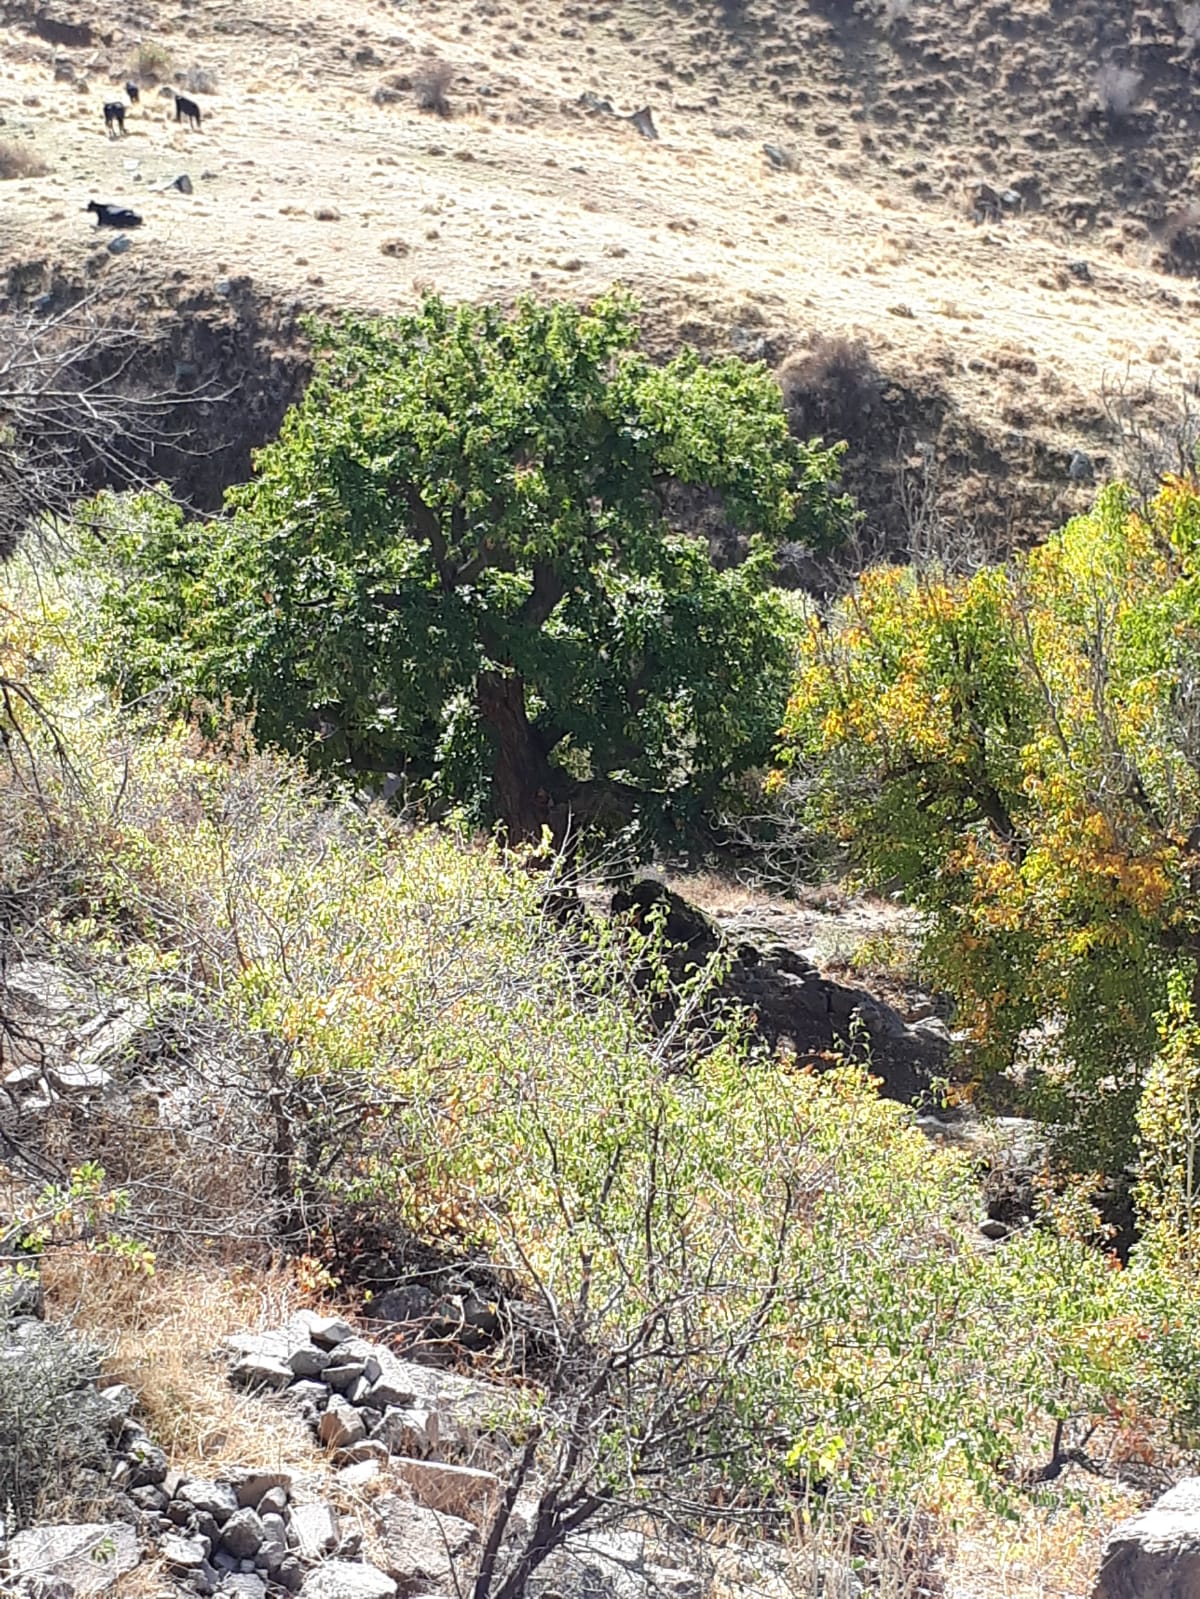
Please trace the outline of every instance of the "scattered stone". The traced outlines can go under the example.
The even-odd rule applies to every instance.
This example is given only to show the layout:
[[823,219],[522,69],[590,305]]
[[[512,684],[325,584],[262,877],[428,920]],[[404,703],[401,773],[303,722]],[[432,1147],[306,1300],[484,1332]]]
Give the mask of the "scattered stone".
[[293,1351],[288,1362],[294,1375],[303,1379],[313,1379],[321,1377],[331,1365],[334,1356],[327,1350],[318,1348],[312,1345],[305,1345]]
[[304,1580],[304,1569],[299,1559],[294,1556],[286,1556],[275,1573],[275,1581],[288,1592],[298,1592]]
[[240,1508],[237,1493],[228,1482],[212,1482],[196,1479],[187,1482],[179,1488],[176,1498],[197,1511],[211,1515],[218,1524],[223,1524]]
[[236,1596],[240,1599],[266,1599],[267,1583],[261,1576],[253,1573],[242,1573],[225,1577],[217,1590],[219,1594]]
[[368,1312],[369,1320],[392,1324],[401,1324],[421,1321],[431,1310],[435,1297],[430,1289],[421,1284],[408,1284],[389,1290],[369,1303]]
[[128,1496],[138,1508],[150,1513],[157,1513],[163,1511],[169,1502],[169,1496],[160,1485],[147,1485],[133,1488]]
[[408,1593],[453,1586],[454,1576],[453,1559],[466,1551],[477,1539],[476,1529],[470,1522],[421,1507],[395,1496],[377,1499],[372,1507],[379,1519],[377,1545],[381,1567]]
[[395,1582],[374,1566],[342,1560],[333,1560],[326,1562],[309,1573],[300,1588],[301,1599],[394,1599],[397,1590]]
[[52,1591],[61,1584],[64,1592],[79,1599],[107,1592],[116,1585],[121,1577],[139,1565],[140,1553],[135,1529],[124,1522],[71,1524],[36,1528],[17,1533],[7,1545],[8,1573],[12,1578],[36,1578],[42,1591]]
[[366,1426],[360,1414],[345,1399],[333,1394],[318,1426],[317,1433],[322,1444],[332,1449],[345,1449],[366,1438]]
[[430,1410],[389,1406],[379,1424],[371,1430],[371,1438],[379,1440],[390,1453],[424,1459],[437,1450],[439,1436],[438,1412]]
[[341,220],[341,212],[335,206],[319,206],[314,211],[313,215],[316,220],[324,222],[335,222]]
[[1009,1237],[1010,1227],[1004,1222],[989,1218],[979,1224],[979,1232],[986,1239],[997,1242]]
[[278,1356],[265,1354],[244,1354],[235,1364],[230,1373],[230,1380],[236,1385],[250,1389],[261,1388],[280,1391],[288,1387],[293,1381],[294,1373],[287,1360]]
[[469,1467],[406,1457],[392,1458],[391,1468],[395,1475],[410,1488],[418,1502],[427,1509],[445,1512],[468,1520],[482,1516],[498,1498],[500,1487],[499,1479],[489,1472]]
[[794,165],[794,160],[790,153],[781,147],[770,143],[764,143],[762,147],[765,155],[772,166],[780,170],[791,170]]
[[[288,1500],[288,1490],[281,1484],[275,1484],[263,1494],[256,1507],[260,1517],[275,1516],[282,1517],[286,1512]],[[239,1491],[239,1503],[245,1503]]]
[[313,1343],[323,1348],[331,1349],[354,1337],[353,1328],[341,1318],[328,1318],[319,1316],[311,1312],[302,1311],[296,1314],[289,1325],[298,1324],[303,1325],[305,1336]]
[[185,194],[189,194],[193,193],[193,183],[188,174],[184,173],[176,177],[173,181],[172,186],[180,192]]
[[333,1465],[340,1467],[353,1465],[374,1459],[385,1465],[389,1456],[389,1449],[384,1443],[377,1440],[365,1439],[338,1451],[334,1456]]
[[221,1532],[221,1541],[224,1548],[237,1559],[244,1560],[257,1554],[266,1537],[262,1521],[256,1511],[243,1507],[228,1518]]
[[1089,263],[1083,259],[1077,259],[1066,262],[1067,271],[1079,280],[1085,282],[1091,282],[1092,275]]
[[157,1445],[140,1428],[133,1431],[132,1438],[128,1433],[124,1436],[122,1446],[130,1466],[128,1486],[134,1489],[163,1483],[167,1477],[169,1464],[165,1451]]
[[1071,456],[1068,467],[1068,476],[1071,482],[1091,484],[1095,482],[1095,471],[1090,455],[1080,450],[1075,450]]
[[[292,1483],[290,1474],[282,1471],[260,1470],[245,1470],[233,1473],[223,1473],[224,1480],[228,1482],[234,1491],[239,1508],[257,1509],[260,1515],[277,1509],[281,1512],[286,1506]],[[264,1504],[268,1496],[281,1495],[277,1506],[274,1497],[265,1511]]]
[[373,1458],[343,1467],[337,1473],[338,1482],[349,1488],[360,1489],[380,1475],[382,1467],[378,1459]]
[[183,1573],[197,1570],[206,1564],[211,1547],[207,1539],[197,1535],[172,1534],[161,1540],[160,1551],[163,1559],[172,1570]]
[[[68,1072],[68,1068],[61,1068],[55,1075],[55,1084],[62,1092],[99,1092],[111,1086],[112,1076],[97,1067],[85,1069],[81,1078],[78,1071]],[[121,255],[131,249],[131,241],[126,234],[117,234],[107,241],[106,248],[110,254]]]
[[314,1504],[292,1506],[288,1540],[301,1560],[313,1561],[330,1552],[338,1545],[340,1535],[336,1514],[328,1505],[319,1502]]
[[[357,1381],[365,1378],[369,1368],[367,1360],[351,1360],[329,1365],[323,1375],[323,1380],[335,1392],[346,1394]],[[379,1362],[374,1361],[375,1379],[368,1379],[368,1390],[371,1381],[377,1380],[380,1373]]]
[[1107,1539],[1092,1599],[1191,1599],[1200,1593],[1200,1477],[1191,1477],[1178,1483],[1148,1510],[1118,1525]]

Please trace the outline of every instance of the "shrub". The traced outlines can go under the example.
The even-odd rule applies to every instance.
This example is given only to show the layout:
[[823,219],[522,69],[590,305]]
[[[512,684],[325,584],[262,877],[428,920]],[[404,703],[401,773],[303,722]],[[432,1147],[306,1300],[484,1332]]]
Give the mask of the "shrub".
[[444,117],[452,114],[447,92],[454,76],[454,68],[444,58],[430,57],[422,60],[411,75],[416,102],[419,109],[430,111]]
[[821,437],[827,441],[848,440],[852,442],[864,440],[873,428],[881,400],[882,381],[864,342],[846,335],[819,335],[811,338],[807,350],[785,362],[778,377],[793,434],[801,438]]
[[103,1500],[107,1483],[108,1451],[104,1408],[92,1385],[98,1370],[98,1348],[88,1342],[34,1321],[13,1322],[0,1317],[0,1512],[10,1533],[44,1519],[69,1519]]
[[189,68],[184,76],[184,87],[191,93],[210,94],[215,93],[218,86],[218,80],[216,74],[209,69],[194,65]]
[[1114,120],[1118,120],[1128,115],[1137,101],[1143,80],[1143,74],[1133,69],[1109,63],[1102,67],[1096,75],[1095,86],[1097,101],[1102,112]]
[[0,143],[0,181],[12,179],[36,177],[45,175],[49,169],[45,163],[31,147],[4,138]]
[[172,70],[172,59],[169,51],[162,45],[154,41],[143,41],[137,48],[132,59],[130,70],[134,78],[149,85],[153,85],[168,78]]

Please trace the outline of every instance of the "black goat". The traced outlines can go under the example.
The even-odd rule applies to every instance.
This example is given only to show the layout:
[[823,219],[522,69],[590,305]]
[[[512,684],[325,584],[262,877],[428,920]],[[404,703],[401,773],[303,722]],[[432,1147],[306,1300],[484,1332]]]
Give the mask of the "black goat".
[[131,103],[138,103],[140,96],[139,85],[129,80],[125,85],[125,91],[127,96]]
[[125,106],[119,102],[107,102],[103,108],[105,127],[110,136],[114,136],[114,130],[118,130],[123,135],[125,131],[124,123],[125,113]]
[[98,228],[134,228],[142,225],[142,216],[128,208],[92,200],[85,209],[96,214]]
[[199,106],[192,100],[184,96],[176,94],[174,98],[175,108],[175,119],[178,124],[186,118],[190,125],[198,129],[201,125],[201,112]]

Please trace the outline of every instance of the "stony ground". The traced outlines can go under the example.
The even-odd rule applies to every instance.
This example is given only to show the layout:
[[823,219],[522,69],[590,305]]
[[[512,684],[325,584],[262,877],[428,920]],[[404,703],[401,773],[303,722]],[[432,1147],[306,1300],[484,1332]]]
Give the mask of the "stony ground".
[[[851,434],[858,490],[894,524],[919,512],[897,507],[897,468],[913,501],[933,497],[992,537],[1032,537],[1087,501],[1070,463],[1080,450],[1102,475],[1139,430],[1154,429],[1185,402],[1196,370],[1196,287],[1188,276],[1193,43],[1170,7],[1151,7],[1120,26],[1091,3],[979,7],[948,0],[888,0],[888,7],[632,0],[616,6],[443,0],[117,1],[103,12],[54,0],[4,0],[0,5],[0,137],[45,162],[46,174],[0,182],[0,255],[12,290],[90,275],[126,289],[147,317],[188,289],[232,282],[276,306],[402,308],[431,288],[450,296],[587,295],[622,280],[644,300],[649,342],[741,349],[779,363],[819,347],[804,376],[810,387],[845,384],[821,353],[821,340],[846,336],[866,377],[843,406],[808,405],[805,418]],[[90,198],[135,203],[146,223],[124,256],[102,252],[84,208]],[[101,109],[134,70],[144,83],[121,140],[106,137]],[[977,224],[971,204],[977,181],[1021,193],[1023,211]],[[199,133],[171,121],[170,90],[147,85],[147,68],[194,94],[205,116]],[[447,115],[417,106],[433,62],[445,62]],[[648,105],[661,138],[647,141],[625,117]],[[1119,90],[1131,104],[1123,116],[1100,110]],[[168,187],[184,171],[195,192]]]

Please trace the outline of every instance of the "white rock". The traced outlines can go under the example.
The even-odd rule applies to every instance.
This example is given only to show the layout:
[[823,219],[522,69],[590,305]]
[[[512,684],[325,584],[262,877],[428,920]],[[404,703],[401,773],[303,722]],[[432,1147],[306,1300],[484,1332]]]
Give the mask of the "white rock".
[[17,1533],[6,1547],[11,1577],[31,1576],[46,1584],[67,1583],[79,1599],[104,1593],[116,1586],[120,1578],[139,1564],[140,1552],[135,1530],[126,1523],[88,1523],[40,1527]]
[[319,1502],[306,1505],[292,1505],[289,1532],[297,1553],[303,1560],[312,1561],[333,1550],[339,1542],[339,1529],[336,1514],[328,1505]]
[[1119,1525],[1107,1539],[1092,1599],[1196,1599],[1200,1594],[1200,1478],[1183,1479],[1146,1511]]
[[397,1590],[395,1582],[373,1566],[350,1561],[332,1560],[324,1563],[306,1576],[300,1590],[300,1599],[394,1599]]
[[465,1552],[477,1539],[476,1529],[470,1522],[421,1507],[393,1495],[375,1500],[371,1508],[379,1519],[377,1526],[377,1558],[388,1575],[396,1580],[404,1592],[452,1587],[454,1582],[453,1558]]

